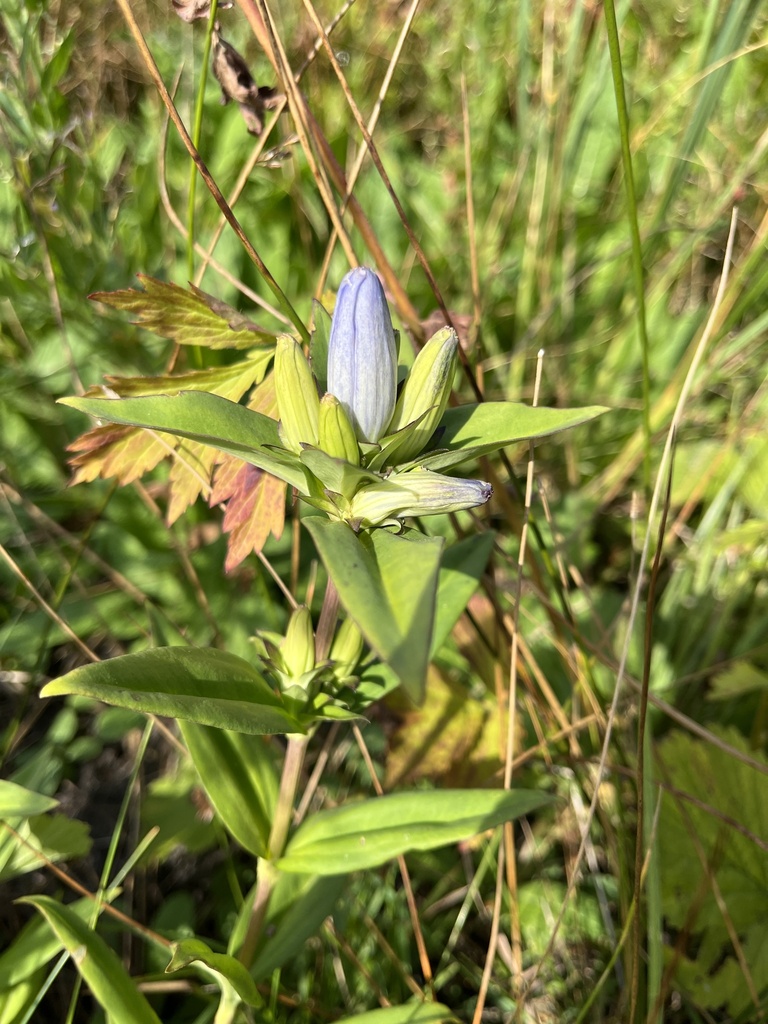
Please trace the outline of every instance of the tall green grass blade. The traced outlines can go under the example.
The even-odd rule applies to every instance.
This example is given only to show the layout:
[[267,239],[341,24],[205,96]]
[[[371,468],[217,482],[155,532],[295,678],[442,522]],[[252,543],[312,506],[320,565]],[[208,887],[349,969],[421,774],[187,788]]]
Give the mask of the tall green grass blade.
[[114,1019],[135,1024],[161,1024],[160,1020],[123,967],[118,958],[101,937],[94,932],[67,907],[47,896],[32,896],[23,898],[20,902],[31,905],[42,914],[49,926],[70,954],[79,972],[98,1002]]
[[628,221],[631,239],[632,267],[637,315],[637,328],[641,351],[642,377],[642,409],[644,440],[643,465],[643,479],[646,498],[650,496],[651,478],[651,426],[650,363],[645,301],[645,276],[643,266],[643,253],[639,227],[637,202],[630,144],[630,130],[624,83],[618,27],[614,0],[605,0],[604,9],[619,127]]

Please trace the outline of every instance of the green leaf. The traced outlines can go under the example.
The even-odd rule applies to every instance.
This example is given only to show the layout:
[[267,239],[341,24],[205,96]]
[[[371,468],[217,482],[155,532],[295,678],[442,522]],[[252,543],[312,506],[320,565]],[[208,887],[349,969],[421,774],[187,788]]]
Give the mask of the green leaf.
[[240,845],[257,857],[265,857],[278,791],[278,782],[272,752],[262,738],[199,725],[189,722],[181,722],[180,726],[184,740],[209,798],[224,824]]
[[89,297],[117,309],[133,313],[138,318],[136,322],[147,330],[181,344],[207,347],[213,349],[250,348],[265,344],[274,345],[274,335],[252,323],[237,310],[193,286],[188,289],[144,275],[138,275],[145,290],[127,289],[110,292],[96,292]]
[[335,523],[316,517],[306,517],[304,522],[312,537],[324,564],[339,593],[340,601],[371,647],[396,673],[408,695],[417,702],[423,699],[434,621],[437,580],[443,541],[437,538],[426,538],[414,531],[397,537],[384,529],[357,535],[345,523]]
[[16,818],[23,818],[44,813],[58,806],[58,801],[34,792],[12,782],[0,779],[0,819],[5,820]]
[[[750,663],[745,661],[737,661],[713,678],[710,689],[706,696],[709,701],[729,701],[736,700],[756,691],[768,691],[768,674],[758,669]],[[765,524],[761,524],[764,538],[766,529]]]
[[[11,945],[0,954],[0,992],[13,988],[28,978],[56,956],[62,950],[62,942],[41,917],[33,917],[20,931]],[[86,897],[67,905],[67,910],[84,921],[88,920],[94,906],[94,902]]]
[[342,459],[332,457],[320,449],[312,447],[305,447],[300,454],[300,460],[320,481],[329,490],[350,498],[362,484],[368,483],[381,486],[382,482],[381,477],[366,469],[351,464]]
[[[182,392],[176,395],[160,395],[123,399],[65,398],[60,403],[107,421],[161,431],[202,443],[242,459],[271,473],[295,487],[303,494],[310,493],[306,472],[297,458],[283,451],[277,429],[276,420],[216,395],[203,392]],[[265,446],[274,446],[280,450],[275,451]]]
[[165,969],[166,973],[173,973],[199,961],[226,979],[244,1002],[251,1006],[262,1006],[263,1001],[250,974],[243,964],[230,955],[213,952],[204,942],[196,938],[190,938],[173,944],[171,961]]
[[[732,927],[741,938],[750,937],[742,952],[754,980],[765,978],[768,944],[768,858],[765,853],[768,837],[768,761],[734,729],[714,730],[728,745],[748,755],[763,767],[762,772],[738,760],[722,748],[674,729],[657,744],[657,756],[671,791],[663,792],[658,833],[660,876],[664,915],[675,928],[687,928],[696,939],[691,945],[696,957],[680,967],[677,980],[699,1004],[713,1008],[726,1003],[733,1017],[752,1004],[721,913],[724,904]],[[713,879],[719,891],[714,893]]]
[[427,850],[464,840],[549,803],[552,797],[534,791],[444,790],[399,793],[319,812],[304,822],[289,841],[284,857],[276,864],[283,871],[331,875],[376,867],[399,855],[412,850]]
[[319,301],[313,299],[312,303],[314,327],[311,338],[310,349],[311,366],[321,394],[325,393],[327,389],[327,360],[332,320],[330,315]]
[[41,867],[44,858],[50,861],[57,861],[68,858],[86,856],[91,847],[91,842],[88,823],[61,814],[49,815],[49,814],[30,817],[17,830],[25,842],[20,844],[12,835],[7,836],[13,848],[9,856],[4,849],[0,865],[0,882]]
[[316,934],[322,923],[333,911],[347,883],[346,876],[324,877],[285,874],[281,873],[272,895],[266,924],[267,936],[258,951],[250,973],[256,982],[269,978],[274,971],[284,965],[301,950],[307,940]]
[[458,1020],[455,1014],[446,1006],[436,1003],[421,1003],[381,1009],[368,1012],[350,1017],[340,1019],[336,1024],[436,1024]]
[[488,562],[495,538],[495,533],[490,531],[470,536],[446,549],[442,557],[438,582],[435,624],[430,657],[437,653],[474,593]]
[[23,897],[19,902],[29,904],[39,911],[70,954],[76,967],[98,1002],[114,1019],[132,1024],[161,1024],[160,1020],[125,970],[117,956],[97,934],[69,908],[46,896]]
[[510,402],[489,402],[476,405],[467,405],[447,410],[431,442],[432,446],[438,449],[435,453],[421,456],[416,460],[420,465],[435,471],[444,471],[466,461],[500,449],[514,442],[547,436],[589,421],[608,411],[605,407],[594,406],[577,409],[556,409],[529,406]]
[[141,652],[81,667],[46,685],[41,692],[42,697],[75,694],[92,697],[113,705],[250,734],[263,734],[303,732],[300,723],[285,711],[277,697],[257,670],[241,658],[220,650],[170,647]]

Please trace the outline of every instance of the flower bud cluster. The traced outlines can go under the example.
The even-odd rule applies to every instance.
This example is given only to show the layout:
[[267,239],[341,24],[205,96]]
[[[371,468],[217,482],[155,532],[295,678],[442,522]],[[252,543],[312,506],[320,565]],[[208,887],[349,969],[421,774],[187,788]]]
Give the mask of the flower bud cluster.
[[[458,339],[453,328],[440,329],[419,353],[397,396],[397,341],[384,291],[376,273],[360,266],[347,273],[339,288],[327,348],[327,394],[320,398],[308,360],[300,346],[286,335],[277,340],[275,375],[282,444],[318,473],[318,459],[310,460],[307,453],[313,448],[348,466],[314,481],[312,502],[332,517],[348,521],[356,529],[372,527],[398,518],[451,512],[486,503],[492,488],[483,481],[454,479],[419,467],[418,458],[432,438],[446,410],[458,361]],[[338,482],[331,487],[329,476]]]

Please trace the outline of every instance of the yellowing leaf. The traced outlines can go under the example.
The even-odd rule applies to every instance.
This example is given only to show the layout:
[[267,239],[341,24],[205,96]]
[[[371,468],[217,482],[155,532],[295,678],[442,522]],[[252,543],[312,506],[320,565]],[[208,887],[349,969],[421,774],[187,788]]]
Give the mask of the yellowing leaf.
[[69,461],[75,472],[71,484],[89,482],[99,477],[108,478],[115,477],[123,485],[131,483],[153,468],[173,450],[178,441],[167,435],[158,436],[150,432],[118,424],[109,424],[94,428],[86,432],[68,446],[68,451],[78,453]]
[[193,286],[188,289],[144,275],[138,275],[145,291],[133,289],[94,293],[90,297],[117,309],[133,313],[137,318],[136,323],[154,333],[183,345],[193,345],[215,349],[232,348],[241,349],[273,344],[274,334],[253,323],[233,308]]
[[482,786],[500,767],[499,753],[501,742],[496,701],[487,696],[482,699],[470,698],[465,688],[445,678],[433,667],[429,672],[427,682],[427,698],[422,707],[414,708],[405,704],[401,724],[394,734],[387,760],[386,788],[390,789],[425,778],[440,780],[441,784],[449,787]]
[[[201,491],[208,488],[217,454],[212,447],[166,434],[123,425],[109,424],[89,430],[68,448],[78,454],[70,462],[76,470],[73,483],[92,481],[98,477],[108,478],[116,477],[122,485],[134,481],[153,468],[164,458],[176,454],[169,478],[168,522],[173,523],[197,498]],[[176,375],[135,378],[107,377],[109,389],[121,397],[136,397],[161,394],[174,394],[184,391],[206,391],[237,402],[263,375],[272,353],[269,349],[230,365]],[[85,397],[104,397],[101,389],[92,387]]]

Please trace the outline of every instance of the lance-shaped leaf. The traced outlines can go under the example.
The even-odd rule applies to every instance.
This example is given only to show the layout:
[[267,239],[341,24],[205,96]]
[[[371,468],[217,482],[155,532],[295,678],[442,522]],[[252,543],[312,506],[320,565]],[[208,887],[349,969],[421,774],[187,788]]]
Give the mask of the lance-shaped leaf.
[[302,725],[282,708],[280,700],[255,668],[237,656],[214,649],[169,647],[140,652],[80,667],[47,684],[40,693],[42,697],[75,694],[91,697],[118,706],[244,733],[263,734],[303,732]]
[[228,830],[243,847],[257,857],[266,856],[278,790],[278,783],[273,752],[263,738],[216,728],[210,728],[182,720],[180,727],[186,745],[207,795]]
[[337,589],[342,604],[374,651],[396,672],[409,696],[416,702],[422,701],[434,622],[436,589],[443,541],[438,538],[427,538],[414,531],[397,537],[384,530],[358,535],[346,524],[309,516],[304,520],[327,570]]
[[271,418],[220,397],[202,392],[183,392],[177,395],[165,395],[126,399],[65,398],[60,402],[101,419],[165,432],[209,445],[268,471],[306,494],[310,490],[306,472],[297,458],[293,458],[281,448],[276,422]]
[[545,794],[533,791],[475,790],[441,790],[397,793],[318,812],[304,821],[289,841],[285,854],[276,864],[282,871],[328,875],[333,875],[377,867],[391,859],[412,850],[423,851],[466,840],[479,833],[530,812],[550,802],[552,798]]
[[[280,872],[270,901],[264,931],[251,971],[254,980],[259,983],[299,954],[306,941],[319,930],[323,922],[333,910],[346,884],[345,876],[316,878],[310,875],[299,876]],[[253,902],[252,894],[246,899],[236,927],[241,930],[238,937],[233,929],[229,952],[233,953],[232,940],[238,939],[236,949],[240,948]]]
[[128,974],[118,958],[101,937],[89,928],[87,924],[67,907],[46,896],[24,897],[21,901],[35,907],[43,916],[64,947],[71,955],[75,965],[97,1001],[109,1014],[112,1020],[130,1022],[134,1024],[161,1024],[160,1020]]
[[556,409],[541,407],[533,407],[511,402],[488,402],[477,405],[462,406],[447,410],[431,441],[432,454],[426,452],[416,460],[421,466],[437,471],[447,470],[466,461],[497,450],[518,441],[544,437],[589,421],[609,410],[604,407],[595,406],[578,409]]
[[189,938],[173,944],[171,960],[165,969],[165,973],[172,973],[185,968],[196,962],[201,963],[221,976],[233,987],[242,1001],[252,1006],[262,1006],[263,1001],[250,974],[244,965],[232,956],[215,952],[199,938]]
[[13,782],[5,780],[0,780],[0,820],[28,817],[45,813],[58,805],[58,801],[23,787]]
[[188,289],[144,275],[138,275],[145,290],[130,289],[93,293],[90,298],[135,315],[137,324],[157,335],[173,340],[179,344],[200,346],[215,349],[233,348],[237,349],[252,348],[262,345],[274,346],[274,335],[248,320],[245,316],[233,308],[193,286]]

